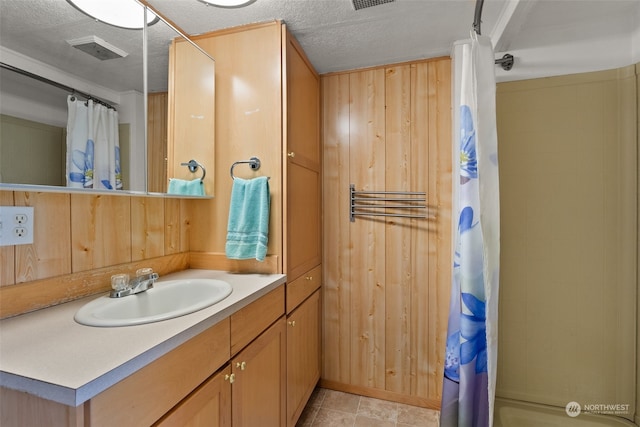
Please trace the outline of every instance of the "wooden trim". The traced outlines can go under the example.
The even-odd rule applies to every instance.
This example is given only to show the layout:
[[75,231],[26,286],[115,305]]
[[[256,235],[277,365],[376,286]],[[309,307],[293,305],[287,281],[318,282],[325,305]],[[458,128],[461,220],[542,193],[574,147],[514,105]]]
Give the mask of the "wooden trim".
[[444,60],[450,60],[450,56],[442,56],[438,57],[418,60],[402,62],[374,66],[356,69],[350,70],[339,71],[324,73],[320,75],[323,78],[331,76],[349,74],[354,73],[358,73],[366,71],[392,68],[400,66],[433,62]]
[[188,252],[106,267],[87,271],[33,281],[14,285],[0,287],[0,319],[9,317],[44,308],[110,290],[110,276],[119,273],[135,274],[136,269],[144,267],[152,267],[160,276],[188,268]]
[[416,396],[410,396],[405,394],[392,392],[385,390],[346,384],[333,381],[325,380],[321,378],[318,385],[323,388],[369,397],[405,404],[436,410],[440,410],[441,403],[439,400],[423,398]]
[[264,27],[268,27],[274,25],[274,23],[281,25],[282,21],[277,19],[273,20],[243,25],[236,26],[232,27],[208,32],[199,34],[194,36],[190,36],[190,39],[195,42],[200,39],[206,39],[212,37],[228,34],[231,34],[239,32],[252,30]]
[[244,273],[275,274],[279,273],[278,268],[278,255],[266,255],[265,261],[261,262],[254,259],[244,260],[240,260],[228,259],[225,254],[221,253],[205,252],[191,252],[189,255],[189,267],[195,269],[207,269],[227,271],[234,273]]

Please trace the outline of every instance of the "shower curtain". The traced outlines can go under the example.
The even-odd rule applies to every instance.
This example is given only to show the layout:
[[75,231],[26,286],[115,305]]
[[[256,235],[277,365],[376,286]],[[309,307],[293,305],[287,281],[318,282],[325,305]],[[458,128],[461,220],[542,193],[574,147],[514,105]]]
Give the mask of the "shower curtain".
[[499,272],[499,199],[497,145],[495,110],[495,84],[494,55],[490,39],[473,33],[471,42],[457,45],[453,63],[460,68],[460,78],[454,80],[460,97],[456,101],[459,109],[456,123],[460,133],[454,140],[457,164],[455,168],[460,178],[454,181],[454,208],[458,218],[453,266],[451,298],[446,347],[441,414],[441,427],[461,426],[491,426],[493,421],[493,405],[495,393],[497,346],[497,315]]
[[67,99],[68,109],[67,138],[67,187],[118,190],[123,189],[122,177],[120,167],[120,154],[118,128],[118,114],[116,110],[106,107],[91,100],[84,102],[70,94]]

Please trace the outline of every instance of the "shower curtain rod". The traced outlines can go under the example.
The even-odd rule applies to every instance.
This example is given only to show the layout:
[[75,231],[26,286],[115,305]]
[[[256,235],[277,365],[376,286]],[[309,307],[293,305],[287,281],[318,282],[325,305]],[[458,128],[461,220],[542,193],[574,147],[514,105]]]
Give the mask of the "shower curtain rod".
[[57,82],[38,75],[2,62],[0,62],[0,68],[2,68],[14,72],[33,79],[50,85],[69,92],[73,95],[78,95],[89,100],[91,100],[106,107],[111,109],[116,110],[116,108],[109,104],[91,95]]
[[[484,0],[476,0],[476,3],[474,16],[473,29],[476,33],[476,34],[481,35],[481,19]],[[506,71],[511,70],[514,64],[514,56],[507,53],[501,58],[495,60],[495,64],[500,66]]]

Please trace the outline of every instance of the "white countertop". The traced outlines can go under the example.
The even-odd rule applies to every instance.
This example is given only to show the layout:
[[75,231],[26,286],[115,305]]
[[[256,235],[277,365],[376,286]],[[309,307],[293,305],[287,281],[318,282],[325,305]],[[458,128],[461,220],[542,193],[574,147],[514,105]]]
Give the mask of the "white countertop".
[[164,276],[157,282],[160,287],[163,281],[184,278],[212,278],[226,281],[232,285],[233,291],[229,297],[201,311],[172,319],[143,325],[105,328],[80,325],[72,319],[76,311],[86,303],[105,294],[93,296],[0,321],[0,386],[26,392],[70,406],[80,405],[106,389],[272,290],[285,283],[287,276],[278,274],[236,274],[220,271],[191,269]]

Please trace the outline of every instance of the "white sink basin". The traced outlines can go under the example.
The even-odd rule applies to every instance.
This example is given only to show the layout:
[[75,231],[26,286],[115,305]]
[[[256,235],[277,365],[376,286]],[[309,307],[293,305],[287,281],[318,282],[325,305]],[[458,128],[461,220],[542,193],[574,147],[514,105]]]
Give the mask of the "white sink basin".
[[75,321],[83,325],[104,327],[127,326],[156,322],[173,318],[192,313],[210,306],[228,297],[232,291],[231,285],[224,281],[213,279],[181,279],[156,282],[153,288],[137,294],[119,298],[101,297],[86,304],[77,311],[74,317]]

